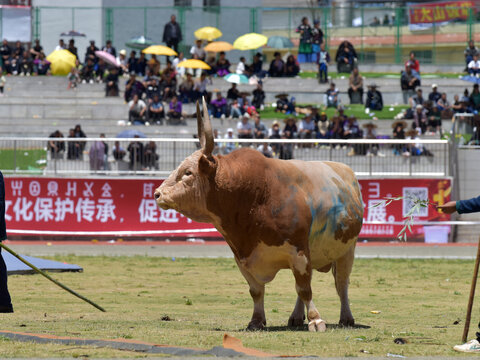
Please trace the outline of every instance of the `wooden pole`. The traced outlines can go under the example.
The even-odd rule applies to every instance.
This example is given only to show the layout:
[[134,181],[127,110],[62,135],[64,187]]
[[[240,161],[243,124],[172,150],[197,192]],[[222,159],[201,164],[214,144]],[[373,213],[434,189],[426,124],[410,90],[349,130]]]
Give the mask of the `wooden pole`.
[[21,261],[30,267],[38,273],[42,275],[60,287],[93,306],[103,312],[106,312],[106,310],[92,301],[79,294],[51,277],[46,273],[20,256],[14,251],[7,246],[0,242],[0,247],[4,249]]
[[465,323],[462,341],[464,344],[467,340],[471,318],[471,314],[474,298],[476,286],[478,274],[480,258],[480,236],[479,238],[479,242],[477,248],[477,254],[472,281],[469,298]]

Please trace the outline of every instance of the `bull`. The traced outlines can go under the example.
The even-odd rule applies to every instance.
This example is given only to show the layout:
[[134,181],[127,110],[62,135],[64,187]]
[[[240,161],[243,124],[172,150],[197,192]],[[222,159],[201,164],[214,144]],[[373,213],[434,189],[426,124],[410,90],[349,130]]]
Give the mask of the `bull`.
[[206,107],[203,102],[203,120],[197,101],[197,116],[198,132],[201,148],[185,159],[155,191],[156,204],[163,209],[173,209],[195,221],[213,224],[231,248],[238,267],[248,283],[254,305],[253,314],[247,330],[260,330],[266,326],[264,303],[265,284],[273,280],[279,269],[290,269],[293,273],[296,285],[297,300],[287,326],[295,327],[304,325],[306,307],[309,331],[326,331],[326,326],[312,300],[311,280],[313,269],[323,272],[332,271],[341,305],[339,323],[347,327],[355,324],[349,305],[348,292],[349,279],[354,259],[354,251],[363,220],[363,206],[358,182],[352,170],[343,163],[324,161],[309,161],[269,159],[252,148],[241,148],[225,156],[213,156],[214,140],[211,124]]

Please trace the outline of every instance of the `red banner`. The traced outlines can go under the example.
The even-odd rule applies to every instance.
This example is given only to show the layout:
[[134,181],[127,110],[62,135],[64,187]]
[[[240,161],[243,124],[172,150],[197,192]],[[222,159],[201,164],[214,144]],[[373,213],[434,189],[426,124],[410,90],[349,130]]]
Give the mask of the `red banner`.
[[[146,179],[103,179],[39,178],[6,177],[6,219],[9,234],[55,235],[126,236],[138,236],[221,237],[211,224],[196,223],[173,210],[161,210],[156,204],[153,197],[155,189],[161,184],[162,180]],[[360,181],[365,208],[364,223],[361,234],[361,238],[394,238],[403,226],[390,223],[403,221],[403,217],[412,206],[412,202],[408,197],[413,196],[436,203],[444,203],[450,199],[451,183],[449,179],[370,179]],[[449,220],[449,215],[438,213],[434,207],[423,208],[418,219],[424,221],[436,221]],[[370,207],[385,197],[402,196],[406,199],[392,202],[388,207]],[[423,236],[423,226],[413,225],[413,236]],[[383,224],[367,224],[370,222],[380,222]]]
[[410,24],[426,24],[439,23],[457,20],[468,20],[470,8],[473,8],[474,13],[476,12],[475,5],[475,1],[446,1],[444,2],[436,2],[416,4],[409,4],[409,14]]

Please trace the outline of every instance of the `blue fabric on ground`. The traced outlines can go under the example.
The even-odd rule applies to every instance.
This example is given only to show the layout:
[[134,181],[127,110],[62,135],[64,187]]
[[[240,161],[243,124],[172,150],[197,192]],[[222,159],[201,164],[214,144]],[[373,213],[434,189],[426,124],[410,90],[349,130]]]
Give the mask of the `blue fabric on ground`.
[[[73,264],[65,264],[61,262],[49,260],[33,257],[23,255],[19,255],[23,258],[41,270],[62,272],[63,271],[75,271],[80,272],[84,269],[77,265]],[[1,254],[2,255],[7,267],[7,272],[9,275],[14,274],[28,274],[35,273],[35,270],[34,270],[6,251],[2,251]]]

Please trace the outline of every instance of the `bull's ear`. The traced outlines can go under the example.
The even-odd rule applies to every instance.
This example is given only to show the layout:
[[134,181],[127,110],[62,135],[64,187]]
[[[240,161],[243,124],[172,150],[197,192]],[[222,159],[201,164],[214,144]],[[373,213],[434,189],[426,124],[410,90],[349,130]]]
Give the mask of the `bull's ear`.
[[209,176],[213,175],[216,171],[217,167],[217,162],[215,158],[215,157],[210,156],[210,157],[204,154],[200,156],[198,166],[199,172],[202,174]]

